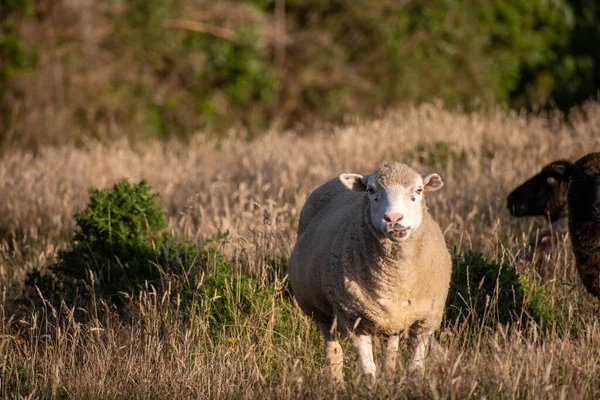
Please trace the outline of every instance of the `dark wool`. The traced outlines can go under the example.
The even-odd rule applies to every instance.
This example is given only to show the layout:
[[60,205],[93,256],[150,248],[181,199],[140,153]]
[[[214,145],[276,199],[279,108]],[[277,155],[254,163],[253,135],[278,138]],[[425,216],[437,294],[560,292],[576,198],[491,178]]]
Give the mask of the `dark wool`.
[[571,181],[568,193],[569,219],[569,229],[578,272],[583,283],[588,292],[595,296],[600,298],[600,220],[596,207],[600,205],[598,201],[600,169],[600,153],[590,153],[574,163],[571,173]]

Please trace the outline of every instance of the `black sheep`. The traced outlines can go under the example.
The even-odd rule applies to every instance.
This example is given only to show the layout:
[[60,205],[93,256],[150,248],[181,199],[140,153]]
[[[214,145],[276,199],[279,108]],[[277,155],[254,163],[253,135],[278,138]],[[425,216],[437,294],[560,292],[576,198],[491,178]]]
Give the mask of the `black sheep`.
[[564,176],[569,182],[568,198],[569,218],[569,231],[573,249],[576,259],[576,266],[581,279],[587,291],[596,297],[600,297],[600,152],[589,153],[571,165],[555,167],[556,171]]

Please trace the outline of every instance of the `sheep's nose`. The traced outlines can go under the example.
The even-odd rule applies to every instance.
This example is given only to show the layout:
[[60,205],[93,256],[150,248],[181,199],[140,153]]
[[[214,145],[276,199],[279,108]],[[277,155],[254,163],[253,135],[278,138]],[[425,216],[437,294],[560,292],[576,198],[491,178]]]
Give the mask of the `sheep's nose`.
[[403,215],[403,214],[398,212],[396,213],[388,213],[384,215],[384,220],[388,223],[396,223],[402,220],[404,216]]

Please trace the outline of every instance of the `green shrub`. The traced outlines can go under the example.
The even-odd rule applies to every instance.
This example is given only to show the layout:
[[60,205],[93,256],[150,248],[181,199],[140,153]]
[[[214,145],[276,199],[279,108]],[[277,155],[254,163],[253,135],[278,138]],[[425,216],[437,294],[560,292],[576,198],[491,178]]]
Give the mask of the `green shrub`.
[[280,335],[285,336],[290,333],[290,321],[294,306],[288,297],[287,288],[283,285],[279,287],[273,284],[262,284],[256,279],[234,270],[231,265],[214,246],[210,238],[204,248],[201,255],[201,262],[204,274],[197,276],[198,280],[191,285],[185,292],[184,297],[192,300],[192,312],[198,312],[209,319],[211,333],[214,338],[222,338],[235,326],[242,326],[249,317],[259,315],[274,306],[277,318],[273,329]]
[[446,322],[451,325],[467,319],[474,326],[516,323],[520,321],[532,320],[537,323],[548,325],[555,321],[557,314],[551,307],[548,293],[540,286],[534,287],[527,277],[518,273],[513,266],[506,264],[498,264],[490,261],[479,252],[468,251],[463,254],[453,256],[452,276],[446,311]]
[[547,324],[551,324],[554,322],[560,322],[562,316],[560,310],[556,310],[553,306],[553,298],[547,290],[541,286],[537,285],[533,282],[525,275],[521,275],[519,279],[522,288],[524,292],[529,294],[527,300],[527,312],[538,320]]
[[235,324],[237,317],[245,318],[251,313],[253,300],[257,297],[262,297],[262,293],[257,292],[257,286],[256,281],[244,275],[232,271],[231,267],[220,253],[214,247],[207,247],[202,254],[204,262],[214,265],[209,272],[205,275],[199,285],[191,288],[191,296],[199,300],[201,313],[208,316],[213,334],[218,335],[227,327]]
[[125,179],[110,188],[100,190],[90,189],[91,198],[89,204],[83,213],[75,215],[77,229],[70,241],[70,248],[59,252],[59,261],[50,267],[51,275],[44,275],[37,271],[29,272],[26,284],[30,287],[37,284],[45,295],[70,299],[87,298],[92,288],[95,295],[102,298],[112,299],[114,303],[119,303],[119,292],[131,293],[136,291],[147,282],[152,285],[159,285],[162,275],[180,272],[184,266],[188,270],[200,252],[197,246],[187,242],[175,242],[170,233],[166,229],[165,212],[157,203],[158,196],[145,181],[132,185]]

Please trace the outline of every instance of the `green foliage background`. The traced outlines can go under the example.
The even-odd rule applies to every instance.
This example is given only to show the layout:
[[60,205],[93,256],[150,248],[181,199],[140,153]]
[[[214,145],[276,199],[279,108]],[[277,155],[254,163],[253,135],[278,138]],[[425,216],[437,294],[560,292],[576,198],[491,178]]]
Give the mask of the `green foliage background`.
[[[595,95],[600,83],[600,7],[593,0],[499,0],[494,2],[439,0],[275,0],[204,1],[130,0],[94,4],[88,9],[74,9],[62,1],[29,0],[24,2],[1,0],[0,5],[0,93],[0,140],[16,142],[32,130],[19,124],[37,109],[50,106],[36,103],[34,91],[20,75],[33,74],[51,62],[67,77],[59,83],[65,94],[58,107],[65,113],[66,127],[100,137],[116,126],[121,128],[111,136],[156,137],[188,136],[201,129],[221,136],[229,128],[245,127],[252,133],[266,129],[308,126],[317,121],[341,121],[345,115],[371,116],[382,109],[440,99],[448,105],[475,108],[501,104],[532,109],[557,104],[563,111]],[[99,31],[93,44],[78,31],[65,28],[70,24],[90,24]],[[36,28],[51,25],[56,36],[52,47],[43,38],[44,30]],[[27,111],[13,112],[19,103],[27,104]],[[284,17],[277,17],[278,4],[285,9]],[[95,75],[76,85],[76,77]]]
[[1,142],[3,129],[7,129],[11,116],[11,108],[7,101],[10,94],[14,93],[15,88],[10,85],[10,78],[21,71],[31,68],[37,63],[37,52],[28,46],[19,31],[19,23],[25,19],[31,17],[33,10],[33,1],[29,0],[22,1],[8,0],[0,0],[0,144]]

